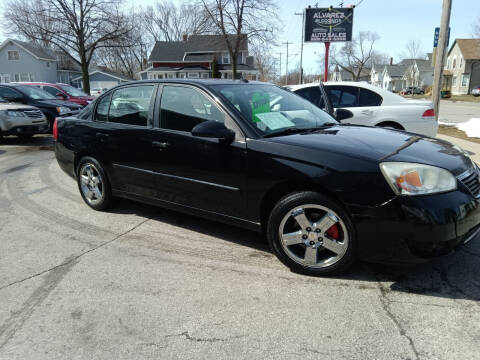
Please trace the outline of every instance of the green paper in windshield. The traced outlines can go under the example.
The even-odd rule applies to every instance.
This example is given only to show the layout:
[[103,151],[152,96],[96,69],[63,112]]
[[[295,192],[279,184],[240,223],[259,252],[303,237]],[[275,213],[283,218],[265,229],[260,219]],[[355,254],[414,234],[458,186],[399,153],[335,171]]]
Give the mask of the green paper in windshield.
[[255,122],[259,122],[262,120],[256,116],[258,115],[256,114],[266,113],[270,112],[270,95],[267,93],[258,92],[254,92],[252,95],[252,121]]

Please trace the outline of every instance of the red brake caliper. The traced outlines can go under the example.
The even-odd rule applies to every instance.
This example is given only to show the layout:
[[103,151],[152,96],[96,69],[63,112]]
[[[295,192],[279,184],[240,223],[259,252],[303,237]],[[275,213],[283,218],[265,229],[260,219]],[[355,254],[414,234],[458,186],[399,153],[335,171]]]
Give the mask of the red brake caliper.
[[338,224],[335,224],[327,230],[327,235],[332,238],[336,240],[338,240],[340,236],[339,229],[337,225]]

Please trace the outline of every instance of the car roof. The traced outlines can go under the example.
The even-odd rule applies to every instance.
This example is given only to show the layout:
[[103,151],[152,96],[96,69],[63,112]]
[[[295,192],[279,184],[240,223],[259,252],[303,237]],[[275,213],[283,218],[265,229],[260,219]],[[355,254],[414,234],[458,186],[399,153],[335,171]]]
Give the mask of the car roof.
[[195,84],[199,84],[207,86],[212,85],[220,85],[243,84],[264,84],[273,85],[269,83],[257,81],[244,80],[218,79],[214,78],[202,79],[185,79],[176,78],[172,79],[168,79],[148,80],[142,80],[132,81],[120,84],[118,85],[129,85],[135,83],[172,83]]

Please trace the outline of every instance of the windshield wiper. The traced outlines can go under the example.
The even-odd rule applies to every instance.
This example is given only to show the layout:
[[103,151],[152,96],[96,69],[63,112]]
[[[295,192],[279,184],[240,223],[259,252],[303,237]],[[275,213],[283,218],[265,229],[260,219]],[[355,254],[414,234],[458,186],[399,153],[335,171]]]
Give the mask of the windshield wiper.
[[272,137],[287,135],[297,133],[307,133],[311,132],[327,127],[338,125],[338,123],[328,122],[315,127],[303,128],[286,128],[279,131],[278,131],[263,135],[263,138],[267,138]]

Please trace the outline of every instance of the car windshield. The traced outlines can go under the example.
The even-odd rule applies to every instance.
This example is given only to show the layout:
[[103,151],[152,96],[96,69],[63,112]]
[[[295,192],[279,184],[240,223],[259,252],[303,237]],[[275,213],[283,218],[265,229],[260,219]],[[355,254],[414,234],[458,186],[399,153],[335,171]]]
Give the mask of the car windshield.
[[46,99],[55,99],[57,98],[45,91],[33,86],[23,85],[25,86],[21,86],[15,87],[20,90],[29,97],[35,100]]
[[68,95],[78,97],[89,96],[81,90],[71,86],[67,85],[60,85],[60,88],[64,90]]
[[292,131],[296,130],[317,128],[328,124],[337,123],[332,117],[306,100],[286,90],[273,85],[265,84],[230,84],[226,85],[214,85],[213,87],[236,108],[239,110],[245,119],[253,124],[262,136],[284,132],[291,129]]

